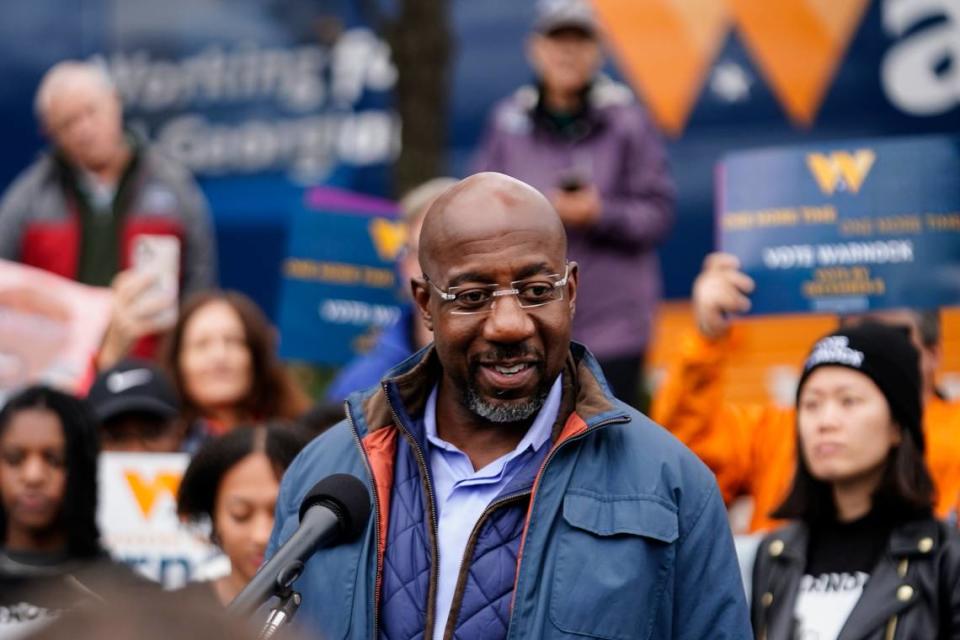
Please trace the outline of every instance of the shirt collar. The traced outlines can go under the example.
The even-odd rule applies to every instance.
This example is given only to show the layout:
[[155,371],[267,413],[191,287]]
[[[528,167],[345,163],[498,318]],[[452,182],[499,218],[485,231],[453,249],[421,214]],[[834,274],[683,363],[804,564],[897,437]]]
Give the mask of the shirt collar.
[[[518,453],[530,449],[537,451],[550,439],[552,428],[558,416],[562,392],[562,375],[558,375],[551,388],[544,403],[530,427],[513,452]],[[440,438],[437,431],[436,414],[436,405],[439,386],[439,382],[433,388],[427,400],[424,412],[424,425],[426,437],[433,445],[448,451],[459,451],[456,447]]]

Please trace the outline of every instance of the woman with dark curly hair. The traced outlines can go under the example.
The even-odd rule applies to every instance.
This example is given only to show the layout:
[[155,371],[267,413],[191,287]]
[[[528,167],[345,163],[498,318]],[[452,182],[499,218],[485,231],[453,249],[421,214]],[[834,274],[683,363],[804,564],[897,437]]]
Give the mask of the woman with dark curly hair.
[[185,418],[192,424],[200,423],[204,434],[218,435],[228,431],[238,424],[262,423],[271,420],[294,420],[309,408],[310,400],[284,369],[275,352],[275,334],[266,317],[252,300],[238,292],[205,291],[192,296],[183,305],[176,324],[170,333],[163,352],[163,360],[174,381],[183,402]]
[[33,625],[40,625],[66,610],[86,601],[101,601],[129,586],[146,587],[128,568],[112,562],[101,546],[96,520],[98,440],[95,421],[85,402],[67,394],[42,386],[34,386],[11,398],[0,413],[0,546],[0,637],[16,634]]
[[804,638],[910,639],[941,640],[960,638],[960,537],[954,528],[933,518],[934,488],[923,457],[925,442],[921,424],[922,402],[919,357],[905,330],[884,325],[866,324],[841,330],[817,342],[806,362],[798,387],[796,429],[799,454],[792,489],[773,516],[795,521],[765,538],[757,553],[753,576],[752,613],[755,636],[769,640]]
[[308,440],[307,434],[298,427],[284,424],[270,424],[264,427],[239,426],[227,434],[204,444],[192,459],[181,481],[178,498],[178,513],[185,521],[210,525],[211,540],[221,548],[231,562],[230,574],[210,582],[190,584],[187,589],[197,591],[201,597],[212,597],[224,605],[228,604],[250,580],[262,563],[268,540],[273,527],[275,507],[281,476]]

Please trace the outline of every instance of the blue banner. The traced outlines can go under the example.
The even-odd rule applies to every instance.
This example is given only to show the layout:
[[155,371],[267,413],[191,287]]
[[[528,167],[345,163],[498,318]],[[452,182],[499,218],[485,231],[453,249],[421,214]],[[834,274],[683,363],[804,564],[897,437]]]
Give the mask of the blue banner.
[[[304,183],[313,181],[382,196],[391,195],[387,168],[396,157],[399,125],[391,102],[397,74],[373,8],[397,12],[401,2],[346,0],[72,0],[34,0],[0,5],[0,72],[5,81],[0,103],[5,149],[0,161],[0,189],[32,160],[43,141],[32,110],[32,97],[43,71],[62,58],[99,58],[116,74],[131,124],[144,130],[198,174],[217,221],[223,285],[251,293],[269,313],[276,310],[277,280],[286,245],[287,215],[301,196]],[[678,224],[662,252],[665,291],[669,297],[686,297],[705,253],[713,249],[713,167],[724,154],[741,149],[812,143],[841,138],[960,132],[960,15],[956,0],[790,0],[719,0],[704,2],[594,0],[611,34],[607,72],[629,83],[666,137],[678,194]],[[445,73],[451,89],[447,125],[449,174],[463,176],[493,103],[535,78],[524,51],[533,19],[535,0],[481,2],[457,0],[448,3],[451,36],[457,44]]]
[[757,288],[752,297],[752,314],[812,311],[842,313],[904,307],[921,309],[960,304],[960,138],[931,136],[893,139],[867,139],[731,154],[720,165],[717,222],[721,249],[739,256],[744,271],[756,280]]
[[287,256],[284,262],[279,311],[280,353],[286,358],[325,364],[343,364],[365,348],[372,334],[396,322],[400,315],[397,276],[394,264],[405,239],[405,227],[402,222],[394,220],[396,210],[390,202],[331,189],[316,189],[309,193],[306,202],[292,215]]

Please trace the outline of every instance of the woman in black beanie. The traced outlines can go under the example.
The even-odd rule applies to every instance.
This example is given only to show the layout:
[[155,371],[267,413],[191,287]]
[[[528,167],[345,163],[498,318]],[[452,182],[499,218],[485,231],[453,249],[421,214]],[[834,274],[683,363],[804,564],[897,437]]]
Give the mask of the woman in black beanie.
[[769,640],[792,640],[796,638],[885,640],[922,638],[928,640],[960,638],[960,535],[932,517],[933,485],[923,459],[924,448],[919,357],[904,330],[873,323],[842,330],[818,341],[806,361],[797,391],[797,433],[799,454],[792,489],[773,516],[796,521],[766,537],[758,551],[753,573],[752,618],[755,636]]

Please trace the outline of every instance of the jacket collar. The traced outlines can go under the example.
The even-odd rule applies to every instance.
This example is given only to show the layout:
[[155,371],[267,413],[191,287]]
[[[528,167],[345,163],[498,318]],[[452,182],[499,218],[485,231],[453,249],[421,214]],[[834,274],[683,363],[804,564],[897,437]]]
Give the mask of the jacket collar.
[[[936,521],[932,518],[910,521],[899,525],[892,530],[887,548],[889,556],[896,559],[934,554],[942,542],[939,528]],[[768,548],[771,554],[779,557],[786,561],[798,563],[805,568],[809,535],[809,528],[805,523],[795,522],[784,527],[773,535]]]
[[535,125],[539,128],[561,138],[573,141],[580,140],[588,136],[596,128],[602,125],[602,121],[593,107],[590,98],[593,80],[579,92],[580,104],[577,110],[562,117],[552,113],[545,101],[544,88],[541,82],[537,84],[537,98],[536,103],[530,114]]
[[783,561],[798,564],[802,572],[806,564],[807,549],[809,538],[809,529],[804,523],[795,522],[785,526],[773,536],[771,541],[767,548],[771,556],[778,557]]
[[[360,438],[394,424],[396,418],[409,424],[414,416],[421,415],[430,392],[440,378],[442,368],[432,343],[388,372],[379,386],[352,395],[346,400]],[[557,420],[553,426],[552,439],[556,440],[568,417],[575,412],[589,427],[599,422],[625,413],[611,393],[594,356],[581,344],[572,342],[563,370],[563,392]]]
[[942,542],[940,529],[937,522],[932,518],[904,523],[892,531],[889,548],[890,554],[897,558],[920,556],[935,553]]
[[609,125],[610,107],[630,105],[635,103],[635,99],[629,88],[601,73],[592,79],[582,91],[582,108],[572,116],[572,123],[565,126],[563,132],[556,129],[555,122],[549,116],[543,103],[541,85],[525,85],[516,94],[519,105],[525,110],[532,123],[541,130],[546,131],[571,141],[579,141]]

